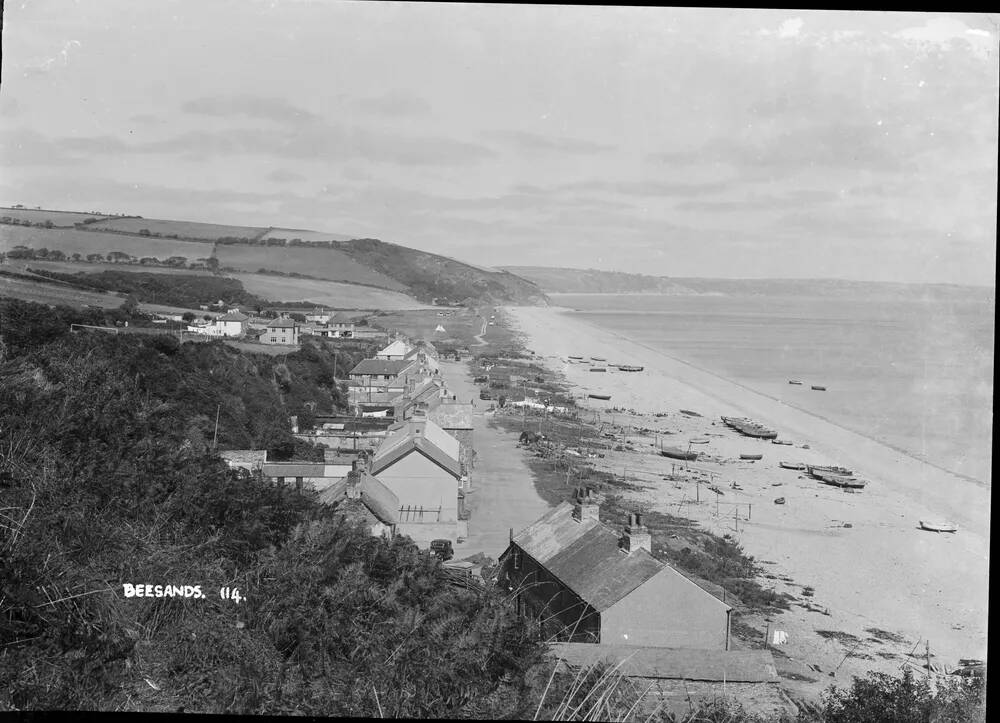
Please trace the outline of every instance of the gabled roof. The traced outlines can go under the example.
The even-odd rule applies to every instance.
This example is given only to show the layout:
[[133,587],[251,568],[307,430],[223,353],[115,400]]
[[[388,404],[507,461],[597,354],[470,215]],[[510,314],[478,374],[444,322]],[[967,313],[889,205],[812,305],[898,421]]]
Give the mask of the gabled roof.
[[443,402],[439,405],[428,411],[428,418],[444,430],[472,429],[472,406],[466,403],[450,402]]
[[401,340],[396,340],[378,352],[377,352],[376,356],[401,356],[406,354],[410,351],[410,347],[406,343]]
[[549,647],[561,663],[576,667],[584,667],[606,660],[624,675],[634,677],[734,683],[777,683],[779,679],[772,654],[767,650],[731,650],[663,648],[585,643],[551,643]]
[[[565,501],[515,536],[512,542],[546,569],[598,612],[606,610],[653,577],[666,570],[674,573],[682,584],[696,584],[641,548],[627,555],[619,546],[620,535],[613,529],[594,519],[578,521],[573,515],[573,505]],[[717,599],[705,590],[707,596]]]
[[324,464],[303,462],[298,463],[292,462],[284,462],[280,463],[272,462],[263,464],[262,472],[265,476],[274,477],[320,477],[324,476]]
[[250,317],[238,311],[233,312],[229,312],[215,318],[215,322],[247,322]]
[[413,360],[397,360],[365,359],[358,363],[356,367],[349,372],[350,375],[397,375],[407,370],[416,364]]
[[[359,484],[360,497],[356,499],[379,521],[385,524],[398,524],[399,499],[393,492],[376,478],[367,473],[362,473]],[[319,502],[325,504],[341,504],[346,505],[355,501],[346,497],[350,481],[348,477],[320,493],[318,497]]]
[[267,324],[267,328],[285,328],[300,327],[301,324],[291,319],[283,319],[279,318],[274,320]]
[[393,426],[378,448],[373,458],[371,473],[376,475],[411,452],[418,451],[447,471],[457,479],[461,476],[459,459],[460,447],[458,440],[448,434],[434,423],[423,420],[409,420]]

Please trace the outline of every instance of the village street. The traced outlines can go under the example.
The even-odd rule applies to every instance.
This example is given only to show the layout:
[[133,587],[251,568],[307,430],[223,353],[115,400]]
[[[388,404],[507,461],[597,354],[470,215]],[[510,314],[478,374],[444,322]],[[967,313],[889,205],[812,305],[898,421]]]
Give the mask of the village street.
[[460,559],[481,551],[495,560],[507,548],[511,526],[515,534],[546,512],[550,508],[535,492],[532,472],[525,462],[523,451],[517,447],[517,434],[490,427],[490,415],[486,414],[492,402],[478,400],[479,389],[473,383],[465,363],[440,361],[440,372],[457,401],[474,403],[473,419],[475,456],[475,466],[471,474],[471,491],[467,493],[466,506],[471,512],[468,539],[455,546],[455,558]]

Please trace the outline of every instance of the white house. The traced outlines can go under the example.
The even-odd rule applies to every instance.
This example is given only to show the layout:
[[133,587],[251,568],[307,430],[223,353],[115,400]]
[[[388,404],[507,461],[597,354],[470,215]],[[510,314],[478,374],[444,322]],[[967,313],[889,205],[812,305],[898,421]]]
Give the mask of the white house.
[[411,350],[410,346],[401,340],[396,340],[383,349],[378,352],[374,357],[376,359],[392,361],[400,361],[406,358]]

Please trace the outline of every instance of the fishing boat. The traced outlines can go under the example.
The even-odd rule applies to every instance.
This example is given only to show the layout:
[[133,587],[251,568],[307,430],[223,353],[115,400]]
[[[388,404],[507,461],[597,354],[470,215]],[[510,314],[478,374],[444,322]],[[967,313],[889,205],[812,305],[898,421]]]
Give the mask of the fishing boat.
[[644,367],[643,366],[627,365],[618,365],[619,371],[630,372],[639,372],[643,371]]
[[694,411],[685,409],[680,409],[679,412],[688,416],[699,417],[703,416],[702,415]]
[[663,447],[660,451],[660,455],[670,458],[688,461],[693,461],[697,459],[699,453],[680,449],[675,447]]
[[792,445],[792,442],[788,440],[783,440],[773,439],[775,440],[771,440],[772,444],[785,445]]
[[791,385],[802,385],[802,382],[798,380],[789,380],[788,384],[789,383]]
[[589,371],[594,372],[607,372],[606,368],[602,367],[591,367]]
[[822,391],[826,391],[826,387],[821,385],[812,385],[811,388],[813,390]]
[[582,360],[583,358],[582,356],[578,355],[568,355],[568,358],[572,360]]
[[844,467],[834,466],[807,465],[805,467],[808,474],[815,477],[819,474],[824,473],[838,475],[844,477],[849,477],[853,476],[853,471]]
[[752,461],[761,460],[763,455],[761,454],[740,454],[740,460],[750,460]]
[[939,532],[957,532],[957,525],[951,522],[943,521],[920,520],[920,527],[925,530]]
[[779,467],[792,470],[804,470],[807,466],[803,463],[789,462],[783,461],[779,461]]
[[589,358],[593,361],[606,362],[606,358],[593,356]]
[[763,439],[776,439],[778,435],[776,431],[763,426],[751,420],[743,418],[737,418],[722,416],[721,419],[725,425],[746,436]]
[[599,394],[591,393],[587,395],[589,398],[599,400],[606,400],[604,401],[610,400],[611,396],[610,394]]
[[707,444],[711,441],[707,439],[702,439],[698,438],[700,439],[693,439],[689,440],[691,444]]
[[812,472],[811,474],[817,479],[827,484],[845,488],[860,489],[866,487],[867,481],[862,479],[844,475],[826,472]]

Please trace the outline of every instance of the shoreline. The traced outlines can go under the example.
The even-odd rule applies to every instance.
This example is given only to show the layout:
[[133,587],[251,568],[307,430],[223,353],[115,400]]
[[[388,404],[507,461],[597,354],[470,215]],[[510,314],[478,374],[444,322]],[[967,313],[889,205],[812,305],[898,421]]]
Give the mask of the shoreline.
[[[787,649],[791,656],[836,667],[849,651],[821,636],[827,626],[849,631],[863,641],[869,629],[894,630],[907,641],[893,652],[871,651],[894,659],[849,660],[841,671],[896,670],[914,642],[929,639],[940,658],[986,657],[988,577],[989,487],[979,481],[959,476],[835,423],[612,332],[566,316],[567,307],[504,307],[514,327],[549,369],[561,374],[578,392],[599,391],[612,394],[610,403],[581,400],[583,408],[628,417],[622,408],[636,410],[636,424],[673,427],[677,436],[711,437],[711,445],[701,448],[719,455],[697,466],[713,468],[724,480],[740,482],[722,500],[752,504],[753,520],[738,519],[740,545],[765,564],[777,588],[799,597],[804,586],[815,587],[816,603],[828,607],[830,618],[796,608],[778,617],[796,643]],[[671,466],[655,453],[641,448],[603,460],[621,473],[624,466],[643,471],[645,490],[631,496],[661,511],[678,510],[711,531],[733,531],[732,506],[724,518],[704,504],[693,504],[691,489],[655,479]],[[820,464],[847,464],[872,483],[855,496],[776,467],[778,457]],[[794,446],[775,446],[732,435],[712,421],[737,410],[781,431],[780,437],[794,439]],[[584,366],[561,361],[570,353],[623,357],[646,367],[645,373],[590,375]],[[960,523],[957,535],[941,537],[918,529],[918,519],[947,513]],[[739,454],[752,448],[765,454],[762,462],[739,463]],[[656,418],[659,409],[674,411],[686,407],[705,414],[699,419],[673,413]],[[785,506],[771,504],[778,493],[789,500]]]

